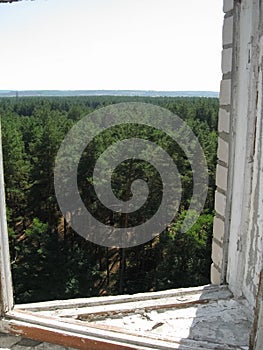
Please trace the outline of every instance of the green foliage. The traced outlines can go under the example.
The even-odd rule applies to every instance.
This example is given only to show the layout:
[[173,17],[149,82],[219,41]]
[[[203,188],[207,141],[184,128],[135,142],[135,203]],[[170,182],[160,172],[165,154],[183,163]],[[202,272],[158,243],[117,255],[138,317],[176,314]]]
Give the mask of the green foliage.
[[182,212],[177,221],[169,227],[168,231],[161,235],[161,241],[163,257],[163,261],[158,267],[157,273],[158,289],[162,289],[167,288],[168,285],[173,288],[195,286],[201,285],[209,283],[209,276],[211,261],[211,249],[213,222],[213,214],[204,214],[199,217],[197,222],[186,232],[181,232],[181,226],[187,212]]
[[[144,97],[89,96],[85,97],[22,98],[16,99],[10,98],[0,99],[0,113],[2,121],[2,130],[7,212],[11,259],[16,302],[28,302],[52,299],[59,299],[90,296],[104,294],[131,293],[203,284],[209,282],[212,228],[214,200],[217,135],[216,129],[217,125],[218,99],[206,98],[179,98],[165,97],[156,98]],[[78,178],[79,190],[86,205],[93,214],[104,223],[110,224],[118,222],[120,226],[126,226],[139,221],[144,222],[156,211],[161,200],[162,186],[159,174],[149,163],[137,160],[128,160],[116,168],[111,178],[113,191],[118,198],[126,200],[131,197],[131,183],[139,177],[147,181],[150,191],[150,195],[142,210],[135,212],[127,221],[127,216],[111,212],[98,201],[93,186],[93,171],[96,160],[106,149],[116,141],[131,137],[143,138],[159,144],[163,148],[172,156],[180,173],[183,190],[180,208],[177,218],[160,236],[151,241],[140,246],[127,249],[120,249],[100,247],[78,236],[68,225],[61,214],[55,197],[53,179],[55,157],[60,144],[68,130],[81,118],[96,109],[115,103],[134,101],[156,104],[173,112],[186,121],[196,135],[205,153],[209,171],[209,186],[207,200],[204,211],[194,226],[188,232],[182,233],[180,229],[192,195],[192,170],[185,154],[173,140],[158,130],[134,125],[124,125],[112,128],[100,135],[84,150],[78,169]]]

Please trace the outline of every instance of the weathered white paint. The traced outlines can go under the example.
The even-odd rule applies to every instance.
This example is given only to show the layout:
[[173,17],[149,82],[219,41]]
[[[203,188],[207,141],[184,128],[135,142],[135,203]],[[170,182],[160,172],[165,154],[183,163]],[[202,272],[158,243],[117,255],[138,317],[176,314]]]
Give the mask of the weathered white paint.
[[[213,283],[223,283],[225,276],[234,295],[245,297],[250,308],[243,316],[246,322],[252,314],[252,309],[256,304],[255,313],[256,327],[252,342],[255,350],[261,350],[263,345],[263,316],[262,289],[259,294],[259,274],[263,267],[263,166],[262,83],[263,40],[262,35],[263,19],[262,0],[224,0],[224,10],[226,14],[223,30],[222,72],[223,76],[220,93],[219,134],[220,132],[218,152],[219,163],[217,171],[216,216],[214,223],[213,262],[211,269],[211,279]],[[40,327],[41,329],[56,332],[62,336],[71,335],[79,339],[95,339],[98,343],[103,339],[107,339],[113,344],[130,344],[135,349],[148,349],[152,348],[165,349],[217,349],[221,348],[228,349],[228,345],[216,344],[214,335],[211,343],[206,339],[199,342],[194,340],[175,338],[169,343],[153,337],[149,340],[138,340],[138,334],[132,335],[102,330],[87,329],[71,319],[64,320],[52,318],[45,319],[57,305],[46,305],[47,311],[41,310],[41,305],[35,306],[37,312],[31,316],[32,306],[24,307],[27,311],[17,310],[7,313],[12,307],[12,294],[5,213],[3,185],[3,174],[1,173],[0,181],[1,239],[0,243],[1,289],[1,312],[5,312],[7,317],[1,323],[5,330],[21,331],[24,326]],[[110,301],[108,309],[115,314],[118,300],[122,303],[120,312],[124,312],[128,307],[137,303],[139,307],[154,307],[158,302],[152,295],[141,295],[140,303],[132,298],[122,296]],[[80,305],[66,301],[63,308],[64,316],[72,315],[72,310]],[[206,336],[206,332],[201,326],[194,336]],[[193,318],[198,322],[207,321],[212,313],[211,309],[204,319]],[[229,315],[225,313],[219,329],[223,328]],[[240,322],[240,306],[233,315],[239,315],[238,320]],[[161,299],[174,297],[162,294]],[[246,308],[245,303],[240,305],[243,312]],[[190,302],[194,300],[188,295],[186,299]],[[80,310],[75,310],[74,316],[78,316]],[[163,301],[163,307],[170,304]],[[224,275],[227,265],[227,276]]]
[[[130,295],[105,296],[73,299],[48,301],[32,303],[22,304],[16,304],[13,310],[24,310],[36,312],[39,311],[48,311],[50,312],[54,310],[78,309],[90,306],[94,307],[102,305],[111,305],[147,301],[155,302],[155,300],[165,300],[163,299],[178,297],[176,298],[180,299],[182,295],[184,299],[188,295],[195,295],[199,299],[203,295],[211,295],[213,292],[218,293],[218,291],[224,291],[225,294],[226,287],[222,286],[221,287],[208,285],[206,286],[201,286],[189,288],[182,288],[166,290],[165,291],[153,292],[138,293]],[[229,290],[228,292],[227,292],[229,297]]]
[[[133,314],[136,309],[138,313],[142,313],[147,310],[157,310],[165,312],[172,308],[180,308],[206,303],[203,301],[214,301],[218,299],[232,299],[232,294],[226,286],[214,286],[208,285],[203,287],[193,288],[185,288],[171,291],[171,293],[166,292],[166,294],[156,294],[156,292],[148,293],[148,298],[143,298],[142,301],[140,297],[143,293],[132,295],[130,297],[126,296],[101,297],[87,298],[85,304],[79,307],[73,307],[74,301],[70,308],[64,308],[58,301],[56,308],[52,309],[48,307],[49,303],[41,303],[42,307],[36,310],[34,304],[31,306],[30,304],[25,307],[28,312],[36,312],[40,315],[60,317],[74,317],[78,316],[87,320],[93,320],[108,317],[106,316],[118,317],[118,315],[122,315]],[[15,310],[26,310],[20,304]]]
[[[117,329],[121,328],[134,333],[139,333],[142,335],[151,334],[151,336],[162,337],[169,339],[183,337],[188,340],[193,339],[206,341],[215,343],[219,349],[224,344],[231,344],[232,346],[245,347],[248,345],[249,331],[251,324],[246,313],[246,306],[239,301],[231,299],[232,300],[221,300],[203,305],[180,309],[171,309],[165,312],[152,311],[141,313],[136,312],[128,316],[120,315],[115,318],[106,318],[91,322],[89,324],[108,326],[113,329]],[[222,329],[229,330],[224,332],[224,337],[222,337]]]
[[[49,302],[32,305],[27,305],[26,311],[19,306],[9,314],[12,319],[9,323],[3,322],[12,329],[26,322],[33,326],[39,325],[43,329],[56,329],[59,335],[62,331],[69,336],[73,334],[80,336],[84,339],[95,339],[98,343],[103,340],[107,340],[111,344],[124,344],[128,349],[163,350],[179,349],[206,350],[233,350],[248,349],[249,331],[252,321],[246,299],[235,300],[226,286],[205,286],[204,287],[190,288],[154,293],[146,293],[154,297],[141,301],[139,296],[144,296],[144,294],[130,296],[100,297],[83,300],[72,300],[71,308],[68,307],[71,302],[65,300],[63,305],[53,303],[50,310]],[[86,350],[85,344],[81,349]]]
[[[259,0],[224,0],[224,11],[227,12],[224,23],[223,36],[222,68],[223,79],[221,85],[220,107],[218,128],[219,136],[217,178],[217,189],[215,207],[217,213],[214,222],[214,239],[212,256],[213,262],[211,269],[211,281],[215,283],[223,283],[225,276],[231,291],[237,296],[244,296],[249,304],[252,315],[255,308],[255,320],[253,330],[251,334],[251,349],[259,350],[263,348],[263,311],[262,282],[259,287],[259,274],[263,275],[263,131],[262,121],[263,117],[262,101],[263,91],[262,67],[263,61],[263,3]],[[223,193],[226,193],[226,202],[223,201]],[[221,259],[223,255],[223,265],[221,269]],[[233,35],[230,33],[233,24]]]
[[2,155],[2,145],[1,128],[0,124],[0,316],[11,309],[13,305],[13,293],[11,277],[10,259],[9,252],[9,247],[7,227],[6,214],[5,196],[4,185],[3,164]]
[[[247,87],[249,84],[249,75],[244,66],[247,62],[242,62],[244,58],[244,53],[242,52],[239,64],[244,73],[241,85],[241,76],[236,77],[238,81],[234,89],[233,106],[234,112],[232,115],[232,147],[233,153],[230,162],[233,175],[232,179],[232,193],[230,227],[228,263],[228,271],[227,280],[230,284],[233,290],[237,295],[242,293],[242,284],[244,264],[242,251],[244,251],[244,237],[247,230],[247,212],[250,190],[246,186],[250,176],[250,166],[248,163],[247,152],[248,142],[253,142],[253,140],[247,140],[248,130],[248,99],[244,97],[248,94]],[[240,51],[244,50],[247,55],[246,46],[241,42]],[[249,38],[249,30],[248,35]]]
[[234,5],[234,0],[224,0],[223,10],[225,13],[233,9]]
[[249,210],[249,222],[247,236],[247,242],[245,254],[246,259],[245,268],[245,273],[243,285],[243,290],[244,294],[253,305],[256,296],[258,283],[259,283],[259,277],[262,266],[263,248],[263,167],[263,144],[262,146],[263,139],[262,110],[262,70],[263,48],[262,43],[263,37],[262,35],[260,42],[261,49],[259,57],[259,65],[258,90],[255,125],[256,125],[254,137],[254,153],[250,155],[253,157],[252,182]]
[[263,236],[262,225],[263,206],[262,201],[262,170],[263,164],[262,157],[263,153],[262,146],[262,111],[261,107],[262,95],[262,58],[259,23],[260,15],[260,4],[258,0],[251,1],[243,0],[240,5],[236,7],[236,21],[235,50],[234,54],[235,58],[232,82],[232,111],[231,115],[232,131],[232,152],[230,160],[232,177],[230,229],[229,236],[227,280],[232,291],[238,296],[244,294],[251,306],[254,307],[258,284],[258,278],[262,265],[262,240]]

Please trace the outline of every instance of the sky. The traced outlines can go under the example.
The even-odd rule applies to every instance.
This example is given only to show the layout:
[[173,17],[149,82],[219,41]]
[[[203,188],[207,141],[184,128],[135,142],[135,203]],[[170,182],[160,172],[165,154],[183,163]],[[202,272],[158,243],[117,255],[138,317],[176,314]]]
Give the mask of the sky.
[[223,0],[41,0],[29,1],[25,0],[9,4],[0,4],[0,90],[98,90],[126,90],[193,91],[219,91],[221,75],[221,58],[223,11]]

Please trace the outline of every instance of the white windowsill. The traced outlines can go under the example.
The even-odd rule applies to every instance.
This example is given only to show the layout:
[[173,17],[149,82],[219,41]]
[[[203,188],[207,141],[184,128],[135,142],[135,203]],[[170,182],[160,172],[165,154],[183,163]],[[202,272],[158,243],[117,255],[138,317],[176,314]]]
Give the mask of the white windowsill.
[[165,350],[180,349],[185,350],[204,349],[221,349],[227,350],[248,349],[249,334],[252,322],[252,313],[244,299],[234,299],[226,286],[209,286],[181,289],[131,295],[89,298],[18,305],[12,310],[2,322],[2,330],[7,332],[42,341],[47,341],[79,349],[108,349],[125,350],[138,349],[145,350],[154,349]]

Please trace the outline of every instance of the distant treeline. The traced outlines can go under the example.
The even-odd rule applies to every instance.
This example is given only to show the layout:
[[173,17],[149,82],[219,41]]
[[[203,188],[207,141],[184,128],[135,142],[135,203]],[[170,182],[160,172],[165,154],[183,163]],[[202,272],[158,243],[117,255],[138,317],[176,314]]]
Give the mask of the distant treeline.
[[[214,199],[217,140],[217,128],[218,98],[164,97],[84,96],[82,97],[42,97],[4,98],[0,99],[0,110],[2,129],[5,185],[12,271],[14,284],[16,303],[126,293],[133,293],[199,285],[209,283],[209,279]],[[193,181],[191,167],[180,147],[160,133],[151,134],[150,138],[168,151],[173,158],[180,173],[183,190],[179,212],[173,223],[157,237],[149,242],[136,247],[122,249],[102,247],[86,240],[74,232],[64,219],[59,209],[54,192],[54,163],[57,152],[63,139],[72,126],[83,117],[95,110],[111,104],[135,101],[154,104],[167,109],[180,117],[190,126],[197,137],[205,153],[209,171],[209,187],[205,208],[195,225],[186,233],[180,232],[180,226],[186,214],[191,198]],[[92,172],[98,155],[127,132],[130,138],[135,132],[124,127],[119,130],[120,137],[115,129],[105,133],[104,137],[98,138],[84,151],[78,169],[78,179],[79,189],[85,203],[98,219],[106,223],[112,223],[115,219],[110,211],[101,206],[97,199],[93,187]],[[130,195],[130,185],[138,172],[147,179],[151,195],[151,201],[140,220],[147,220],[157,209],[162,188],[159,175],[153,167],[138,161],[129,164],[129,171],[119,166],[112,180],[116,196],[126,201]],[[141,130],[141,136],[149,130]],[[117,182],[121,182],[120,188]]]
[[219,96],[219,92],[209,91],[168,91],[134,90],[30,90],[20,91],[0,90],[0,97],[24,97],[37,96],[41,97],[74,96],[130,96],[156,97],[207,97],[216,98]]

